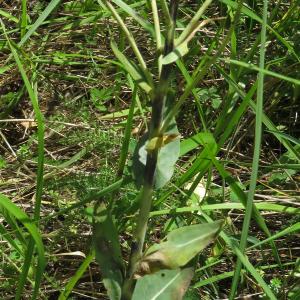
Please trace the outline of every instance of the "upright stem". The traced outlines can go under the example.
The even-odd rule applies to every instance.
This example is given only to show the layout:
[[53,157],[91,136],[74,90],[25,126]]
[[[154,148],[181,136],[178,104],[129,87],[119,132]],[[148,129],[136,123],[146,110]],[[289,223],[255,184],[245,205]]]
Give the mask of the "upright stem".
[[[152,202],[153,189],[158,155],[158,149],[153,150],[148,152],[145,169],[144,180],[140,202],[140,208],[137,220],[136,230],[135,231],[131,248],[130,262],[128,267],[127,280],[125,281],[124,288],[125,299],[130,297],[129,295],[133,288],[133,276],[142,255],[146,233]],[[163,65],[157,86],[155,88],[152,104],[152,116],[150,122],[149,140],[163,134],[160,130],[162,124],[163,112],[168,91],[171,69],[170,71],[171,65]],[[167,34],[164,51],[165,56],[173,50],[176,21],[176,19],[178,4],[179,0],[172,0],[170,3],[170,12],[172,19],[172,21],[168,29]]]

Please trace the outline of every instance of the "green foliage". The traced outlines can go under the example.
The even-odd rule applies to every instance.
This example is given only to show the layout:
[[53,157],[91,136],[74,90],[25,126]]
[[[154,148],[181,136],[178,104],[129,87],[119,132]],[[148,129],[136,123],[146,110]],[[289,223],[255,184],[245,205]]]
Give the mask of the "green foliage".
[[[158,189],[163,187],[171,178],[173,174],[175,164],[179,156],[180,142],[181,140],[177,139],[160,148],[158,155],[157,164],[154,177],[154,186]],[[147,158],[148,151],[147,153],[146,147],[148,142],[148,134],[145,134],[140,140],[135,149],[133,157],[133,175],[135,179],[135,183],[139,188],[144,182],[144,178],[140,175],[145,173],[145,169]],[[178,134],[177,127],[174,126],[171,130],[167,131],[166,134]]]
[[209,109],[212,107],[216,111],[219,107],[221,103],[221,98],[217,91],[216,87],[211,87],[207,89],[196,89],[196,92],[202,104],[207,107],[207,112],[205,113],[209,114],[210,113]]
[[90,96],[93,103],[98,110],[102,112],[106,112],[107,111],[107,107],[105,106],[105,102],[106,102],[112,98],[113,89],[112,88],[102,89],[100,90],[96,88],[90,90]]
[[118,235],[113,221],[108,211],[103,203],[98,204],[100,205],[96,205],[94,213],[94,242],[95,248],[96,258],[99,264],[103,277],[103,281],[106,288],[109,296],[111,300],[116,300],[121,298],[121,291],[124,278],[124,269],[122,257],[119,243],[118,239]]
[[162,58],[162,59],[161,63],[165,65],[168,64],[170,64],[177,61],[180,58],[187,54],[189,51],[187,44],[188,43],[182,43],[171,52]]
[[144,299],[147,300],[180,300],[184,295],[188,287],[193,275],[193,269],[188,267],[182,269],[166,270],[161,270],[151,275],[147,275],[137,280],[137,284],[132,297],[132,300]]
[[282,283],[280,279],[278,278],[273,278],[272,280],[271,278],[270,285],[271,289],[273,290],[274,294],[279,294],[280,291],[282,287]]
[[7,165],[6,161],[0,154],[0,169],[2,169],[6,167]]
[[159,269],[174,269],[185,266],[190,261],[202,250],[215,239],[221,229],[222,223],[223,222],[220,221],[212,223],[185,226],[172,230],[167,236],[167,241],[160,244],[156,244],[150,247],[145,253],[143,258],[142,258],[139,272],[152,273]]
[[149,74],[148,76],[144,74],[143,73],[142,69],[135,65],[127,59],[117,47],[116,43],[113,40],[111,43],[112,51],[113,49],[114,53],[119,60],[122,64],[122,65],[125,69],[131,76],[139,85],[146,93],[150,93],[152,89],[151,84],[152,83],[147,82],[147,77],[149,77]]
[[[38,256],[38,264],[36,274],[36,283],[39,284],[46,264],[45,254],[44,251],[44,247],[41,236],[37,228],[30,219],[20,208],[10,201],[10,199],[0,193],[0,210],[3,215],[9,215],[9,217],[17,220],[23,224],[30,234],[35,244],[37,250]],[[11,245],[14,246],[14,244]]]

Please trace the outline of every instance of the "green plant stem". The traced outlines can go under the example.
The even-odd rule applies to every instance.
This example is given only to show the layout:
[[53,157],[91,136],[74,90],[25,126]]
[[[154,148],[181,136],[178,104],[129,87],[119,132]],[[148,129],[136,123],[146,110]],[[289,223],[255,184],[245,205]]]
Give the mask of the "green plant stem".
[[132,101],[130,106],[128,115],[128,119],[126,123],[124,137],[124,141],[122,145],[120,156],[119,164],[118,165],[116,178],[117,180],[121,179],[123,175],[127,157],[131,134],[132,127],[134,114],[134,110],[136,102],[137,94],[137,87],[134,85],[132,93]]
[[154,25],[155,29],[155,33],[156,45],[157,50],[161,50],[160,49],[162,46],[161,36],[160,31],[160,27],[158,11],[157,6],[156,0],[151,0],[151,4],[153,16]]
[[[261,70],[258,75],[257,103],[255,130],[255,142],[253,158],[252,169],[249,191],[247,199],[247,203],[245,213],[240,244],[240,250],[243,254],[246,248],[250,222],[252,214],[253,202],[258,174],[259,162],[261,145],[262,131],[263,100],[264,78],[264,74]],[[267,26],[268,0],[264,0],[263,11],[263,19],[261,35],[260,57],[259,66],[262,71],[264,69],[265,59],[266,31]],[[230,300],[234,299],[236,292],[242,266],[242,263],[240,259],[238,259],[233,278],[232,285],[229,298]]]
[[17,300],[21,299],[22,294],[27,278],[27,277],[32,260],[32,257],[34,253],[34,248],[35,244],[33,239],[31,237],[30,239],[26,250],[26,255],[24,261],[23,268],[22,266],[22,271],[19,278],[18,285],[15,296],[15,299]]
[[[133,276],[138,264],[138,262],[142,255],[143,249],[152,202],[152,198],[154,182],[154,178],[158,155],[158,149],[154,149],[153,151],[148,152],[145,169],[144,180],[140,201],[140,208],[137,220],[136,229],[133,236],[133,240],[131,248],[131,252],[128,269],[127,279],[124,284],[123,293],[126,299],[130,298],[134,283]],[[150,125],[149,140],[163,134],[160,129],[162,123],[164,106],[168,91],[171,69],[171,65],[164,65],[162,68],[160,78],[155,90],[152,105],[152,115]],[[178,6],[178,0],[175,0],[170,2],[170,12],[172,20],[171,25],[167,33],[167,38],[165,43],[164,56],[173,51],[177,10]]]

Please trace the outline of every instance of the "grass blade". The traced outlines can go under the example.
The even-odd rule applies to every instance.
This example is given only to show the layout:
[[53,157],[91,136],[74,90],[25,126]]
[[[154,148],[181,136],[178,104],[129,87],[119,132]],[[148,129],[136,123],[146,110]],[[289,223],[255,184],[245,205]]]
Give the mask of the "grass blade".
[[2,16],[15,23],[18,23],[19,22],[18,18],[17,18],[5,11],[1,9],[0,10],[0,16]]
[[[6,33],[5,27],[2,20],[0,20],[2,28],[12,53],[22,77],[31,101],[36,118],[37,122],[38,130],[38,164],[36,190],[35,198],[34,219],[37,223],[40,218],[40,214],[42,194],[43,184],[44,162],[44,121],[43,116],[40,110],[36,91],[34,91],[30,82],[28,78],[20,58],[17,52],[10,41]],[[32,238],[29,242],[22,273],[19,282],[16,294],[16,299],[20,299],[24,286],[28,273],[30,262],[31,264],[34,248],[34,241]],[[36,299],[41,281],[44,267],[44,265],[42,265],[40,260],[37,268],[35,281],[35,285],[33,294],[32,299]]]
[[[43,271],[45,267],[46,263],[44,251],[44,248],[41,236],[36,226],[30,218],[16,205],[8,198],[2,194],[0,194],[0,205],[1,209],[4,209],[17,219],[20,223],[21,222],[28,231],[36,247],[38,254],[38,268],[37,275],[41,277]],[[34,284],[38,286],[34,288],[37,289],[39,288],[40,281],[37,277]],[[17,300],[17,296],[16,294],[16,298]],[[25,261],[26,263],[26,258]],[[26,282],[26,277],[25,280]]]
[[[223,232],[222,233],[221,231],[220,236],[225,242],[233,251],[235,254],[240,260],[248,271],[262,288],[266,294],[268,298],[268,299],[273,300],[277,300],[277,299],[273,293],[269,286],[263,279],[259,273],[259,271],[251,264],[246,255],[241,252],[239,248],[239,247],[234,240],[233,240]],[[207,215],[203,213],[204,218],[209,222],[213,222],[213,220]]]
[[93,249],[84,260],[80,266],[76,271],[76,272],[72,278],[69,281],[62,292],[61,293],[58,299],[59,300],[67,300],[72,291],[76,284],[84,274],[87,269],[91,263],[94,259],[95,255],[95,251]]
[[112,0],[115,4],[119,6],[120,8],[134,19],[146,30],[154,37],[155,36],[154,32],[153,27],[148,21],[144,19],[133,9],[127,4],[121,0]]
[[210,4],[211,4],[212,0],[206,0],[201,6],[192,19],[189,23],[185,28],[179,37],[175,41],[175,46],[185,43],[186,40],[189,39],[190,36],[198,26],[198,21],[201,17]]
[[299,232],[300,230],[300,222],[297,223],[293,225],[288,227],[281,231],[274,234],[270,237],[249,247],[246,249],[249,250],[255,248],[271,241],[279,238],[285,235],[290,234],[294,232]]
[[149,73],[147,76],[148,71],[146,69],[146,74],[145,72],[141,72],[141,70],[138,70],[127,58],[118,48],[115,42],[111,40],[111,47],[115,55],[122,64],[127,72],[128,72],[137,83],[140,87],[146,91],[146,93],[150,93],[152,89],[152,87],[151,83],[147,80],[150,77]]
[[[133,122],[134,111],[137,97],[137,91],[136,86],[132,83],[133,86],[132,99],[129,111],[125,128],[124,137],[122,146],[121,150],[119,163],[117,171],[117,178],[120,178],[123,174],[125,166],[128,153],[128,150],[130,141],[131,133]],[[132,82],[131,78],[130,81]]]
[[232,59],[224,59],[220,58],[220,60],[225,62],[229,64],[233,64],[252,70],[256,71],[265,75],[268,75],[277,78],[287,81],[296,85],[300,85],[300,80],[298,79],[289,77],[266,69],[261,67],[262,66],[258,67],[252,64],[239,61]]
[[[273,133],[274,135],[282,144],[294,157],[296,159],[300,162],[300,156],[299,154],[290,143],[289,141],[285,139],[282,135],[276,133],[278,132],[277,128],[274,124],[268,117],[265,113],[263,113],[262,118],[263,124],[267,127],[269,131]],[[232,79],[223,70],[223,69],[218,66],[217,67],[218,69],[224,77],[224,78],[228,83],[233,85],[235,90],[242,98],[243,99],[245,99],[246,95],[239,87],[236,83],[232,81]],[[252,99],[249,99],[249,104],[252,110],[256,113],[256,105]],[[254,86],[250,89],[254,88]]]
[[[261,71],[264,69],[265,61],[266,30],[267,24],[268,2],[267,0],[264,0],[263,13],[263,20],[261,34],[260,58],[259,65],[260,70],[258,76],[257,100],[256,109],[255,135],[252,168],[249,191],[247,197],[245,213],[242,230],[240,243],[239,250],[243,253],[245,250],[247,243],[250,222],[252,214],[253,206],[253,201],[256,188],[256,184],[258,176],[259,163],[261,147],[262,131],[263,100],[264,98],[264,73]],[[241,258],[239,258],[237,262],[235,271],[231,287],[229,298],[230,300],[234,299],[238,286],[242,264]]]
[[[284,39],[279,33],[270,26],[267,23],[266,25],[267,27],[278,39],[292,54],[293,52],[294,57],[299,61],[299,58],[297,54],[294,50],[291,44]],[[241,10],[242,13],[253,19],[262,24],[263,24],[263,19],[261,18],[250,9],[247,7],[243,6]],[[233,9],[237,9],[238,6],[236,2],[235,1],[227,0],[219,0],[223,3],[233,8]]]
[[21,17],[20,27],[21,31],[21,38],[23,38],[26,32],[27,22],[27,0],[22,0],[21,5],[21,12],[22,10]]
[[45,9],[35,22],[30,28],[27,32],[22,38],[20,42],[18,44],[19,47],[23,46],[32,35],[37,29],[46,19],[49,15],[56,7],[61,1],[62,0],[52,0],[47,6]]
[[126,36],[131,47],[136,56],[139,63],[143,71],[145,72],[147,71],[147,67],[145,62],[138,47],[132,34],[128,29],[119,14],[114,7],[108,1],[104,1],[106,6],[107,6],[118,23],[120,27],[123,31]]
[[[230,203],[210,204],[206,204],[199,206],[192,206],[176,208],[167,209],[155,211],[152,211],[150,214],[151,217],[163,215],[168,214],[179,214],[191,212],[211,211],[222,210],[232,210],[234,209],[241,210],[245,209],[245,205],[241,203],[234,203],[228,202]],[[272,203],[264,202],[258,202],[260,203],[255,203],[255,207],[259,210],[263,210],[276,212],[280,212],[289,214],[300,215],[300,209],[298,208]],[[272,240],[273,235],[270,239]]]

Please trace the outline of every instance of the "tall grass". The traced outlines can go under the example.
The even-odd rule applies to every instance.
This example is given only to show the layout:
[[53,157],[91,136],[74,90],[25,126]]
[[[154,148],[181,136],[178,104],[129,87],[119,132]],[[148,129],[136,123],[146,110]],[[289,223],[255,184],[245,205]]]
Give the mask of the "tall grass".
[[[247,202],[241,237],[240,246],[241,252],[244,252],[247,244],[247,240],[249,231],[250,222],[252,214],[254,195],[255,194],[258,175],[262,135],[262,118],[263,110],[264,88],[264,75],[261,70],[258,74],[257,99],[256,108],[255,136],[254,145],[254,149],[251,175],[248,195],[247,198]],[[265,66],[265,58],[266,36],[267,19],[268,9],[268,1],[264,0],[263,15],[261,35],[260,56],[259,63],[259,67],[262,71]],[[239,259],[236,266],[235,272],[232,283],[231,291],[229,299],[234,299],[236,291],[238,286],[238,282],[242,266],[241,260]],[[276,253],[278,258],[279,258],[278,254]]]

